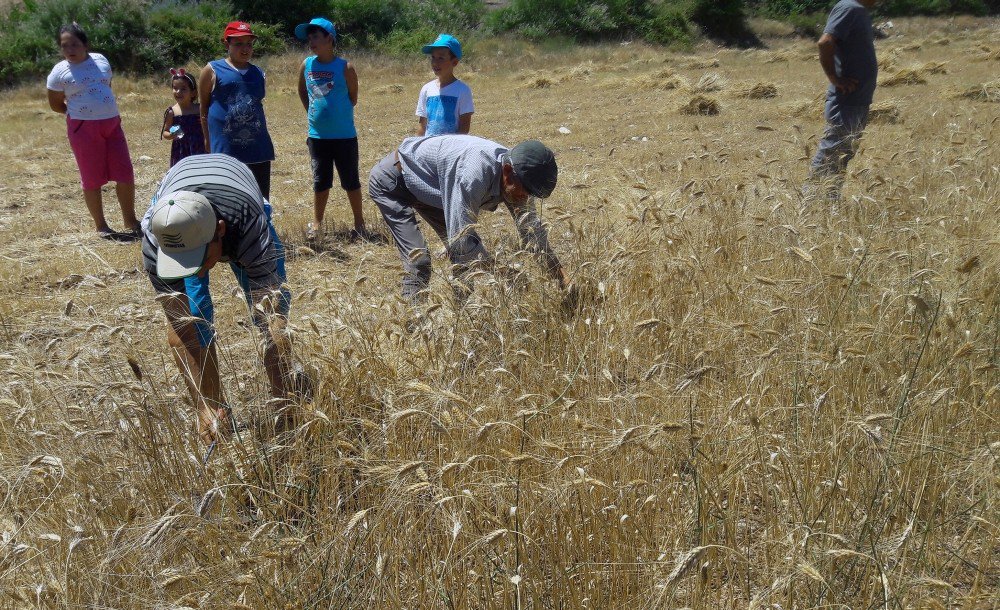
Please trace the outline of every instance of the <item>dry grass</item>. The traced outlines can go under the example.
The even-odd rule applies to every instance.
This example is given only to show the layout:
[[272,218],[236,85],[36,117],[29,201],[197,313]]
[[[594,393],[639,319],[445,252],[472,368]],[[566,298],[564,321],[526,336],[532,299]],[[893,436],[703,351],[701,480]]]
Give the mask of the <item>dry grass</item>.
[[[826,79],[794,42],[786,61],[764,64],[760,53],[711,49],[709,61],[633,45],[582,48],[571,53],[470,57],[460,71],[476,92],[474,132],[509,143],[542,134],[560,156],[560,187],[544,207],[555,247],[585,290],[576,315],[561,309],[558,292],[517,247],[509,221],[500,214],[484,215],[480,231],[509,272],[482,276],[467,307],[456,309],[439,267],[430,308],[410,333],[411,313],[395,297],[400,268],[394,248],[334,241],[310,255],[300,233],[312,210],[303,116],[295,91],[295,57],[270,58],[267,114],[279,156],[274,168],[276,223],[291,249],[292,327],[296,357],[313,371],[317,388],[295,431],[268,443],[251,433],[244,443],[221,448],[203,469],[181,381],[166,354],[161,319],[134,247],[100,243],[88,229],[62,121],[46,109],[42,86],[1,94],[0,277],[0,593],[3,607],[24,608],[778,608],[992,608],[1000,585],[997,394],[1000,350],[998,125],[994,105],[945,95],[947,88],[995,80],[991,63],[968,61],[997,31],[990,27],[947,32],[952,43],[899,52],[908,65],[947,60],[948,71],[896,101],[905,121],[871,126],[851,170],[840,214],[801,201],[799,190],[823,123],[818,113],[791,116],[783,103],[732,97],[719,118],[676,113],[692,93],[632,86],[668,64],[688,82],[697,82],[709,62],[729,81],[773,82],[787,99],[813,108]],[[413,129],[415,96],[429,77],[421,57],[405,63],[354,56],[363,83],[358,114],[363,172]],[[226,272],[214,284],[225,385],[242,417],[267,412],[256,337]],[[155,133],[169,94],[165,83],[117,79],[116,86],[137,167],[140,201],[148,201],[169,155]],[[553,82],[582,64],[592,72],[548,88],[524,88],[544,68]],[[336,193],[329,212],[339,228],[350,216]],[[901,46],[907,38],[880,43],[880,54]],[[371,226],[381,222],[366,201]]]

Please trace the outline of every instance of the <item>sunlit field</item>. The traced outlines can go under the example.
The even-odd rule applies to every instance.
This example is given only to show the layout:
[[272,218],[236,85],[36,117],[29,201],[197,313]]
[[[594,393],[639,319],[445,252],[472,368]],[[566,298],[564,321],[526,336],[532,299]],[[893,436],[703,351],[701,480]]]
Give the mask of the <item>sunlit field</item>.
[[[519,245],[508,214],[484,214],[479,226],[500,267],[477,275],[475,293],[462,307],[454,301],[445,263],[437,260],[429,305],[413,311],[397,297],[401,268],[393,245],[348,242],[350,213],[343,193],[333,190],[326,241],[308,248],[304,236],[312,199],[304,114],[295,92],[299,54],[261,59],[268,73],[267,117],[278,152],[272,190],[276,226],[288,247],[294,353],[315,388],[297,403],[297,427],[273,437],[258,339],[231,273],[212,272],[224,383],[236,414],[251,426],[203,462],[193,408],[166,346],[163,316],[140,265],[139,247],[99,241],[87,216],[62,117],[48,110],[43,82],[0,94],[0,537],[0,608],[47,608],[997,608],[1000,604],[1000,273],[1000,28],[996,21],[897,20],[891,38],[878,42],[882,87],[840,205],[804,201],[799,192],[820,133],[824,81],[812,40],[774,39],[767,49],[675,52],[634,44],[549,49],[510,42],[480,42],[457,70],[476,96],[472,132],[508,144],[539,137],[558,154],[559,186],[542,207],[556,249],[583,294],[574,308]],[[364,181],[371,166],[414,130],[417,93],[431,75],[425,61],[353,56],[362,83],[357,119]],[[153,80],[115,79],[136,172],[141,213],[168,164],[170,144],[157,140],[163,111],[172,102],[166,76]],[[366,194],[367,223],[387,238],[388,232]],[[113,227],[122,225],[112,190],[104,204]]]

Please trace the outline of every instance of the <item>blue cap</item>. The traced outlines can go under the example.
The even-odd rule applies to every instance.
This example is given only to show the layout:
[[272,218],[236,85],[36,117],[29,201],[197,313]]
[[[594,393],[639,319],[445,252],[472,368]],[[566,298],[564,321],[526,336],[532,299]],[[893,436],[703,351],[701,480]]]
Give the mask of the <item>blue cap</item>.
[[447,48],[455,57],[460,59],[462,56],[462,51],[460,42],[454,36],[447,34],[439,34],[436,40],[432,43],[422,47],[422,52],[425,54],[431,54],[435,48]]
[[324,30],[332,36],[336,38],[336,30],[334,24],[326,18],[318,17],[311,20],[310,22],[297,25],[294,31],[296,37],[301,40],[307,40],[307,29],[311,26],[315,26]]

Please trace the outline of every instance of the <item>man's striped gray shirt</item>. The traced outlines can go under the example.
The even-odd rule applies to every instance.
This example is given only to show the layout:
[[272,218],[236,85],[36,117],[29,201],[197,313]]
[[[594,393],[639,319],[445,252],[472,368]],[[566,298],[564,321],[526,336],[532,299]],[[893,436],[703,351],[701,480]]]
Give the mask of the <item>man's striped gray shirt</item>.
[[234,262],[246,271],[252,288],[274,287],[282,283],[276,267],[276,251],[269,233],[269,222],[264,207],[264,199],[252,173],[246,165],[232,157],[222,154],[202,154],[184,158],[172,167],[163,179],[142,222],[144,235],[143,246],[144,269],[155,276],[157,263],[157,240],[149,229],[151,214],[156,202],[161,196],[177,191],[189,191],[201,194],[209,200],[218,218],[224,220],[226,228],[222,241],[223,260]]

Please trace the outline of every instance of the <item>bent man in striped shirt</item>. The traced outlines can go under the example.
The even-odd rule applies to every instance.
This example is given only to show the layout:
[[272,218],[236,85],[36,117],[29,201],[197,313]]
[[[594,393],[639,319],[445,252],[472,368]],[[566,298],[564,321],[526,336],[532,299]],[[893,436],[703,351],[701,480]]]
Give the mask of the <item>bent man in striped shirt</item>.
[[219,376],[213,321],[214,313],[209,287],[209,272],[218,262],[228,262],[244,292],[254,322],[262,331],[264,342],[264,364],[274,398],[285,398],[290,345],[284,329],[291,297],[285,286],[284,250],[271,222],[271,209],[248,166],[224,154],[206,154],[184,158],[166,174],[142,222],[144,266],[166,314],[168,343],[197,408],[199,434],[207,445],[217,440],[223,425],[232,426]]

